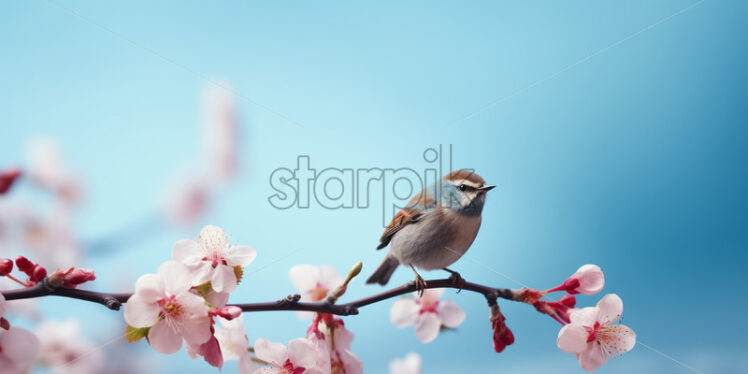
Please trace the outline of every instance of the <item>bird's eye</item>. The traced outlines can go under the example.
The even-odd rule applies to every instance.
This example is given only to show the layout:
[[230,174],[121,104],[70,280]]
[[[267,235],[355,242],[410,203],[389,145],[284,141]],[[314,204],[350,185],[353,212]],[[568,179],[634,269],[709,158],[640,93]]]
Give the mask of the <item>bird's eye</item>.
[[467,190],[467,186],[464,184],[460,184],[462,185],[459,185],[458,189],[463,192]]

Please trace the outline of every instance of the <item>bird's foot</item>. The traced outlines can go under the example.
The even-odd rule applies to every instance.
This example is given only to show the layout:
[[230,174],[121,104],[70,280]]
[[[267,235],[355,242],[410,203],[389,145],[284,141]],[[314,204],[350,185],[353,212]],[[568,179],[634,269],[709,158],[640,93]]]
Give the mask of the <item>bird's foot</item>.
[[419,297],[421,297],[422,296],[427,285],[425,281],[420,275],[416,274],[416,277],[412,282],[415,287]]
[[457,294],[458,293],[464,288],[464,287],[466,283],[465,279],[461,277],[461,276],[458,272],[450,270],[445,268],[444,270],[445,270],[451,273],[451,274],[449,278],[450,282],[456,287],[458,288]]

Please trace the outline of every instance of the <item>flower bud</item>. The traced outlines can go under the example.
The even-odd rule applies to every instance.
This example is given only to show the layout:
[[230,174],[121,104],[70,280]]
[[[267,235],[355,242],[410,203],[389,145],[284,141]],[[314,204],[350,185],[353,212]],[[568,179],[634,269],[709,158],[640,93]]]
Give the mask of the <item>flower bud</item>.
[[575,296],[571,295],[565,295],[558,301],[551,302],[539,301],[533,304],[536,310],[550,316],[562,324],[569,323],[570,321],[569,312],[573,309],[576,304]]
[[491,313],[490,320],[492,325],[493,335],[493,340],[494,348],[497,353],[501,353],[507,346],[514,343],[514,337],[512,331],[507,326],[505,322],[505,318],[496,304],[491,307]]
[[21,176],[21,171],[16,168],[13,168],[0,172],[0,195],[5,194],[11,187],[14,183],[17,178]]
[[34,268],[34,264],[26,258],[23,256],[18,256],[15,261],[16,265],[18,268],[18,270],[23,272],[30,276],[32,275]]
[[95,280],[96,278],[93,270],[87,269],[75,269],[64,277],[63,287],[75,288],[78,285],[86,282]]
[[34,266],[32,274],[29,279],[34,282],[38,282],[42,280],[46,277],[47,273],[46,269],[38,264]]
[[5,276],[9,274],[10,274],[13,269],[13,261],[9,259],[0,259],[0,276]]
[[545,292],[565,291],[571,295],[581,293],[587,295],[595,294],[601,291],[604,286],[604,276],[599,266],[588,264],[581,267],[571,276],[564,281],[562,285],[548,290]]
[[216,315],[227,320],[232,320],[240,316],[242,312],[242,309],[236,306],[226,306],[224,307],[219,309],[215,311],[215,315]]
[[9,321],[6,319],[2,317],[0,317],[0,328],[4,329],[5,330],[9,330],[10,326]]

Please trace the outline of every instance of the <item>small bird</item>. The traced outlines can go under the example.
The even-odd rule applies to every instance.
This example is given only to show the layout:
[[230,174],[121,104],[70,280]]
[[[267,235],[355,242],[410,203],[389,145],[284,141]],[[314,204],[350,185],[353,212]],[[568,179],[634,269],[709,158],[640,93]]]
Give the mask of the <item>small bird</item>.
[[461,285],[465,283],[458,273],[447,268],[461,257],[471,245],[480,229],[481,215],[487,192],[494,188],[494,185],[486,185],[483,178],[471,171],[465,170],[457,170],[449,173],[440,180],[428,186],[412,198],[406,207],[399,211],[387,227],[381,237],[377,250],[381,249],[390,244],[390,250],[383,261],[367,281],[367,284],[376,283],[385,285],[400,263],[409,266],[415,274],[415,287],[421,294],[426,284],[415,268],[426,270],[442,269],[449,272],[454,283]]

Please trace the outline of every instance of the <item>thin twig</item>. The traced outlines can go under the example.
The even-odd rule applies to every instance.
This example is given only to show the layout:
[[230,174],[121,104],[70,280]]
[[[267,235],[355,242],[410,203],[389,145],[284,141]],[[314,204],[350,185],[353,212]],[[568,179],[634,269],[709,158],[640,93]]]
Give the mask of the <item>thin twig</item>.
[[[283,299],[273,302],[234,304],[246,312],[273,311],[306,311],[326,313],[344,316],[357,314],[360,308],[391,298],[411,293],[416,291],[416,286],[411,282],[381,293],[343,304],[333,304],[325,302],[299,302],[299,295],[290,295]],[[56,288],[48,284],[46,280],[32,287],[15,290],[1,291],[6,300],[12,300],[34,298],[48,296],[58,296],[72,298],[101,304],[113,310],[119,310],[122,304],[126,303],[132,293],[107,293],[60,287]],[[513,301],[517,293],[514,289],[494,288],[469,282],[459,285],[450,279],[427,280],[426,288],[449,288],[465,290],[482,294],[490,305],[496,304],[497,297]]]

